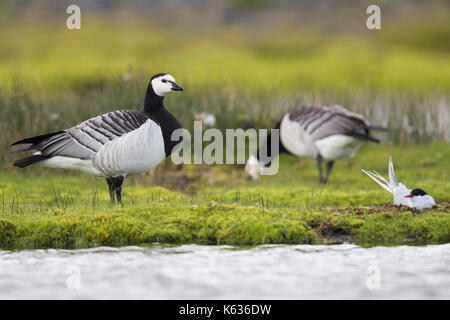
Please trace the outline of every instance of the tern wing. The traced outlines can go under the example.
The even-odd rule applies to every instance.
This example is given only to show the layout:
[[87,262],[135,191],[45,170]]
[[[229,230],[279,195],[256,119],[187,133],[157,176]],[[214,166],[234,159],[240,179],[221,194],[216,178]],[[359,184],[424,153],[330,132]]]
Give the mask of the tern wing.
[[[393,193],[392,188],[389,184],[381,175],[376,172],[372,172],[362,169],[362,171],[372,179],[384,189],[389,192],[392,193]],[[377,179],[381,179],[383,181],[381,181]]]
[[392,160],[392,156],[390,156],[389,161],[389,168],[388,166],[389,172],[389,181],[391,186],[394,187],[398,186],[398,183],[395,176],[394,168]]
[[374,172],[370,172],[385,183],[386,185],[392,189],[392,185],[380,174],[375,170],[372,171]]

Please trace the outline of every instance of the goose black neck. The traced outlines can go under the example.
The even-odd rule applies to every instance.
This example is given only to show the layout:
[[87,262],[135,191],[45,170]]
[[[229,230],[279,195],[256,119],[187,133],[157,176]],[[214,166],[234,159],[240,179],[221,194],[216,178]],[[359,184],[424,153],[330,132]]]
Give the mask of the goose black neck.
[[149,84],[145,97],[144,104],[144,110],[147,114],[151,114],[157,110],[161,108],[164,108],[164,103],[163,105],[164,98],[163,96],[159,96],[155,93],[151,84]]
[[160,126],[162,133],[164,141],[165,153],[167,157],[173,152],[174,148],[182,140],[182,136],[178,141],[172,141],[172,133],[177,129],[182,128],[180,123],[178,121],[170,112],[166,110],[163,103],[164,97],[156,95],[150,83],[145,96],[144,107],[144,112],[153,120]]
[[[275,136],[272,131],[271,131],[264,142],[260,145],[256,153],[256,157],[258,160],[263,162],[265,166],[268,166],[275,157],[282,153],[291,154],[284,146],[282,141],[280,137],[280,132]],[[275,142],[275,139],[278,139],[278,149],[272,150],[272,142]],[[280,126],[281,122],[279,122],[274,129],[280,130]]]

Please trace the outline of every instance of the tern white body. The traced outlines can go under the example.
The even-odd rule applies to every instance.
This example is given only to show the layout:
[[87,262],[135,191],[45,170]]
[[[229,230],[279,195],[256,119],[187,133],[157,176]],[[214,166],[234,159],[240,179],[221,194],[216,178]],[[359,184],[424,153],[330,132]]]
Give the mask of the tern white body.
[[421,209],[429,208],[435,206],[435,200],[429,195],[425,195],[421,196],[416,196],[412,198],[411,199],[411,207],[413,207],[420,210]]

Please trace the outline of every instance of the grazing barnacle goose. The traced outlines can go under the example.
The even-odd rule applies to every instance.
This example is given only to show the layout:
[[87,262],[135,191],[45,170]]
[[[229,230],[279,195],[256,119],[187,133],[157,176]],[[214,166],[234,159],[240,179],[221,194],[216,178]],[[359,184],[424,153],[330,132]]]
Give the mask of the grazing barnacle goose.
[[402,205],[410,207],[418,210],[435,206],[435,201],[432,196],[428,195],[423,189],[417,188],[412,190],[407,188],[404,184],[397,182],[395,175],[392,157],[390,157],[389,160],[388,170],[389,174],[389,181],[383,178],[378,172],[374,171],[373,172],[364,170],[365,169],[361,170],[384,189],[389,192],[393,194],[394,201],[394,205]]
[[25,144],[29,145],[17,149],[12,152],[36,150],[34,154],[14,162],[14,166],[22,168],[38,162],[49,167],[80,170],[92,174],[105,177],[109,188],[111,202],[115,204],[115,194],[119,203],[121,203],[121,197],[122,183],[127,175],[148,171],[156,166],[163,160],[172,153],[175,147],[181,141],[171,141],[171,135],[174,130],[181,128],[180,124],[174,116],[165,109],[163,102],[166,95],[173,91],[183,91],[170,74],[160,73],[153,76],[149,83],[145,97],[143,111],[131,110],[121,110],[109,112],[87,120],[75,126],[68,129],[21,140],[11,145]]
[[[386,130],[385,128],[373,126],[362,115],[351,112],[339,105],[323,106],[306,105],[298,107],[284,115],[275,128],[279,130],[279,148],[278,153],[270,154],[271,136],[259,148],[255,155],[251,155],[246,165],[246,173],[255,180],[264,172],[265,167],[279,153],[285,152],[300,157],[311,157],[315,159],[319,168],[319,183],[327,183],[331,171],[335,160],[348,158],[353,156],[365,140],[379,143],[380,141],[370,135],[370,130]],[[260,151],[264,148],[268,157],[267,163],[260,162]],[[322,164],[325,160],[326,164],[326,175],[322,175]]]

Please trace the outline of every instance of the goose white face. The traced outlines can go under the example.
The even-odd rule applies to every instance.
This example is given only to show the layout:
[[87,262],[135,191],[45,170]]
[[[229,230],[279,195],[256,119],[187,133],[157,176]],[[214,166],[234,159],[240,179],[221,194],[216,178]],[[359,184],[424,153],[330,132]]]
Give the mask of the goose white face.
[[253,180],[257,180],[261,174],[263,170],[263,167],[256,157],[253,155],[251,155],[245,166],[245,170],[248,176],[252,178]]
[[175,80],[174,77],[169,74],[164,74],[151,80],[151,84],[154,91],[156,95],[161,96],[165,96],[171,92],[174,91],[181,91],[184,89],[178,85]]

